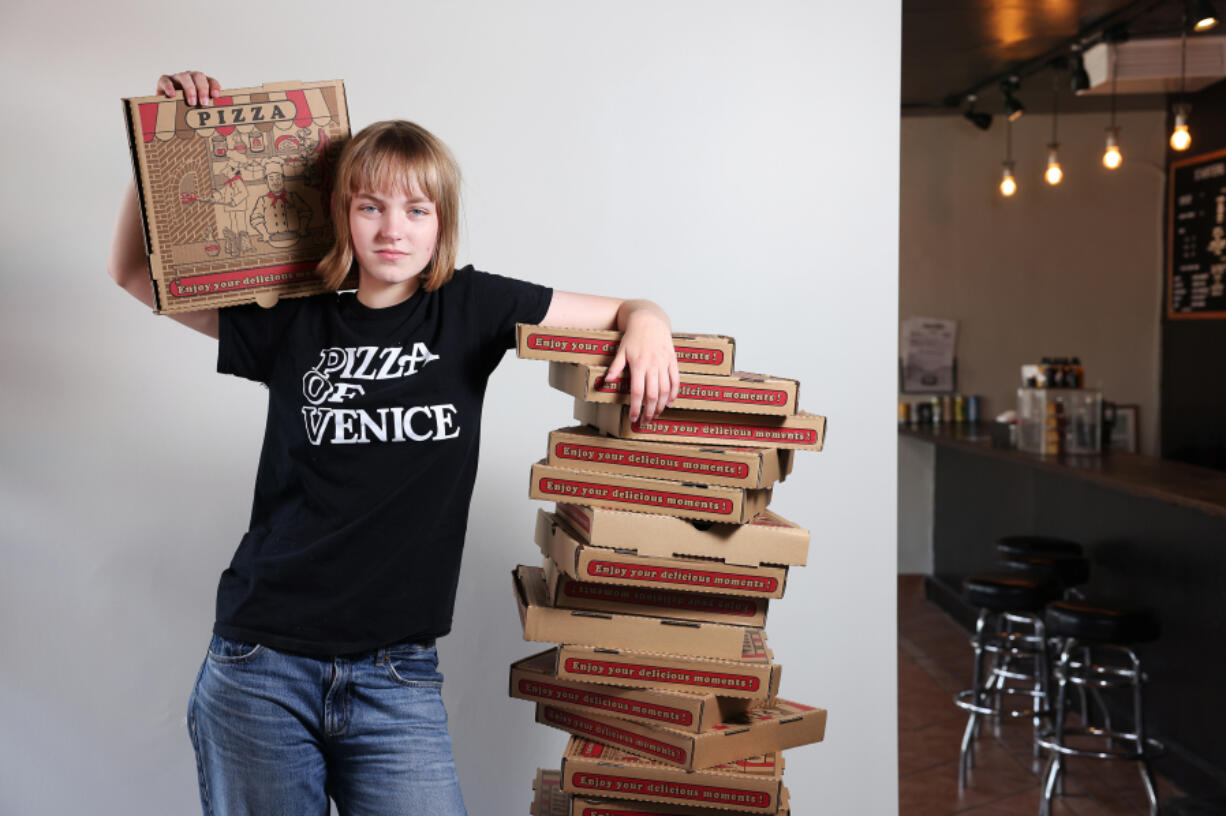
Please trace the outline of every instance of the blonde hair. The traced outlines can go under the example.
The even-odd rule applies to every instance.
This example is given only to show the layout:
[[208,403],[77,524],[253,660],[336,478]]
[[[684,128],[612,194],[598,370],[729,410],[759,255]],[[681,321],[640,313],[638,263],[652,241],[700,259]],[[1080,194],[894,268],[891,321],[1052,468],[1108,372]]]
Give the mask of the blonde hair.
[[363,192],[396,192],[408,195],[413,180],[437,209],[438,231],[434,255],[422,274],[422,287],[428,291],[437,290],[453,276],[458,248],[459,169],[451,153],[439,139],[415,123],[399,120],[374,123],[363,129],[346,144],[341,154],[330,205],[336,242],[317,268],[323,283],[331,290],[339,289],[357,268],[349,227],[349,210],[353,197]]

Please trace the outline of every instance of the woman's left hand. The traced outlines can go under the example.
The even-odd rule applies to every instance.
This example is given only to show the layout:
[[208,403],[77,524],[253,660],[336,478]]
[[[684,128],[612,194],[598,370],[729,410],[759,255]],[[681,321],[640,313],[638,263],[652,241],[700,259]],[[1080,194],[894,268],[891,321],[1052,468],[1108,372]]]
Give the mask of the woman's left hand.
[[647,301],[625,301],[618,316],[623,336],[614,360],[606,371],[606,380],[618,380],[628,367],[630,382],[629,414],[632,423],[641,419],[654,420],[679,394],[680,379],[669,319],[659,307]]

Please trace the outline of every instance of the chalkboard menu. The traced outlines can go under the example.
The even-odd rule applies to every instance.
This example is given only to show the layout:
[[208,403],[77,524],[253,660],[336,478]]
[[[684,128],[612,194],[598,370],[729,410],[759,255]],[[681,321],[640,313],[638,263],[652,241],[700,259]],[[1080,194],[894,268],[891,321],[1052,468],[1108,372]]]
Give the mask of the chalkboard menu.
[[1226,318],[1226,187],[1226,149],[1172,163],[1170,167],[1170,191],[1168,237],[1168,300],[1167,315],[1169,319]]

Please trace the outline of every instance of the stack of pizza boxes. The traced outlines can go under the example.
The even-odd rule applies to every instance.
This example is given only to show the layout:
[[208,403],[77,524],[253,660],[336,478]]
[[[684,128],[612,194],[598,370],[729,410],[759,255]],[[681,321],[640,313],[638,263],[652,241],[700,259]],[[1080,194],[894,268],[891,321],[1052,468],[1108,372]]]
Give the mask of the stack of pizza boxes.
[[619,333],[519,326],[518,356],[549,361],[549,384],[575,397],[575,425],[550,432],[547,457],[532,466],[530,497],[557,503],[553,512],[539,509],[534,537],[544,556],[542,566],[518,566],[512,575],[525,639],[558,644],[511,666],[510,694],[536,703],[536,721],[571,733],[560,771],[538,772],[532,814],[610,816],[665,814],[789,813],[780,750],[822,740],[827,712],[778,697],[781,669],[768,646],[764,629],[769,601],[783,597],[789,568],[806,563],[809,532],[767,509],[775,483],[789,475],[796,450],[821,450],[825,419],[797,410],[797,381],[733,371],[734,341],[724,336],[673,335],[681,372],[680,397],[656,419],[630,422],[627,379],[604,379],[620,338]]

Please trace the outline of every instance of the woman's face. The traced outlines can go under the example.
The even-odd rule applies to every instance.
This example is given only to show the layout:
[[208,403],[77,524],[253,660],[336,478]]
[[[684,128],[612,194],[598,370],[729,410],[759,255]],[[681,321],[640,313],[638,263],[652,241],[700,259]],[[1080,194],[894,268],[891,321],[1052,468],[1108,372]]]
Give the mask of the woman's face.
[[354,196],[349,209],[349,223],[351,240],[360,271],[361,279],[386,286],[402,284],[414,279],[431,263],[437,241],[439,224],[436,205],[423,194],[414,179],[407,192],[384,192],[364,191]]

